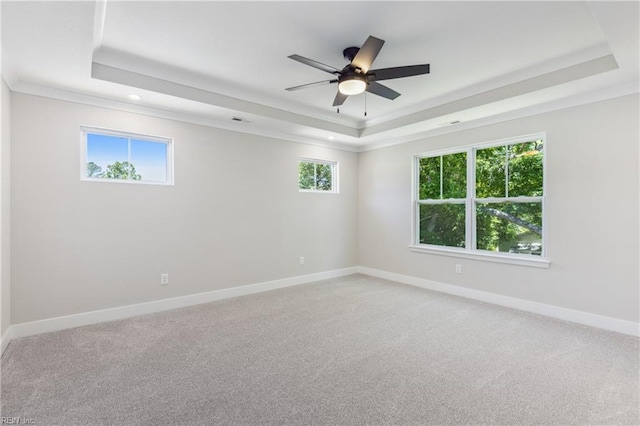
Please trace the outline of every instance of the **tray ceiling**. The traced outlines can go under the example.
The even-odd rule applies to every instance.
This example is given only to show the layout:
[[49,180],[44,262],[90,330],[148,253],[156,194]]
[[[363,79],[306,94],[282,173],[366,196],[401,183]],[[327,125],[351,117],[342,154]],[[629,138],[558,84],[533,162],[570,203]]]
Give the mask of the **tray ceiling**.
[[[246,132],[312,143],[321,143],[355,150],[401,142],[457,128],[638,92],[638,2],[587,2],[167,2],[161,1],[131,2],[6,2],[2,2],[3,75],[12,90],[121,108]],[[341,51],[348,46],[360,46],[370,34],[386,41],[373,68],[430,63],[431,74],[384,82],[402,95],[392,101],[370,94],[351,96],[338,111],[331,105],[337,89],[334,84],[290,92],[284,88],[326,79],[332,76],[286,58],[294,53],[340,68],[347,64]],[[126,97],[133,92],[142,98],[134,102]]]

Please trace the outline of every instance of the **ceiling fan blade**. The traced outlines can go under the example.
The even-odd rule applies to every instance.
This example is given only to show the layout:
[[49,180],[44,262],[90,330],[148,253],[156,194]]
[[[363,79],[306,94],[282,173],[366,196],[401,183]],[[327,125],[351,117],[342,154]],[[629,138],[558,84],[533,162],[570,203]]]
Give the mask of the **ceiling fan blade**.
[[430,72],[430,64],[423,64],[421,65],[404,66],[372,70],[367,73],[367,77],[369,81],[376,81],[401,78],[425,74]]
[[317,86],[331,84],[336,83],[339,81],[336,79],[332,80],[328,80],[311,83],[295,86],[284,89],[288,91],[293,91],[307,88]]
[[333,106],[340,106],[345,102],[348,97],[348,95],[345,95],[338,91],[335,98],[334,99]]
[[372,36],[369,36],[356,55],[353,59],[351,63],[354,66],[361,69],[363,73],[367,73],[373,62],[377,56],[385,42],[385,41]]
[[339,74],[340,70],[331,66],[327,65],[311,59],[306,58],[296,54],[287,57],[293,60],[297,61],[315,68],[332,74]]
[[375,82],[369,82],[366,90],[369,92],[388,99],[395,100],[401,94],[379,83]]

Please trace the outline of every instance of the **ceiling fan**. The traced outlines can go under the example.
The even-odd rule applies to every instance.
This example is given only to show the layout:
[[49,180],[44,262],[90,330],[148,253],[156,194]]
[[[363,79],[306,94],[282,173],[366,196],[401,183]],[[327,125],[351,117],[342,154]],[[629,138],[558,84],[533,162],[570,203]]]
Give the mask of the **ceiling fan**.
[[338,78],[286,88],[285,90],[292,91],[322,85],[338,83],[338,92],[333,102],[333,106],[339,106],[343,104],[349,95],[356,95],[366,91],[391,100],[395,99],[401,94],[394,90],[377,82],[378,81],[428,74],[430,70],[430,64],[413,65],[370,70],[372,64],[383,46],[385,41],[370,35],[361,47],[349,47],[343,50],[343,55],[349,63],[341,70],[314,60],[309,59],[296,54],[288,56],[289,58],[334,75]]

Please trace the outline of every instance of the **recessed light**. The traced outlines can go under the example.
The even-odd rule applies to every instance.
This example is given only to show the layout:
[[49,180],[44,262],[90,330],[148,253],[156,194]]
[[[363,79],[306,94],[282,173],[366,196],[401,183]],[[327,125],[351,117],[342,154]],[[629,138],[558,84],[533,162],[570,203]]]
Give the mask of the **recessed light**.
[[135,94],[129,94],[128,97],[131,101],[132,100],[136,101],[141,99],[141,97],[139,95]]
[[335,138],[335,136],[329,136],[328,139],[330,140],[334,140]]

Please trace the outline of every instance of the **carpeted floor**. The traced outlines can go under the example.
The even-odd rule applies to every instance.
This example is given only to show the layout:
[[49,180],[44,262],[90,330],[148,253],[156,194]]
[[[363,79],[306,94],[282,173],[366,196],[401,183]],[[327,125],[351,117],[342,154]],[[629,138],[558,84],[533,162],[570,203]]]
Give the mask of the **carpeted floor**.
[[33,419],[37,425],[97,425],[328,424],[335,425],[422,424],[575,424],[640,425],[639,339],[359,275],[341,278],[182,309],[14,340],[2,357],[2,415]]

